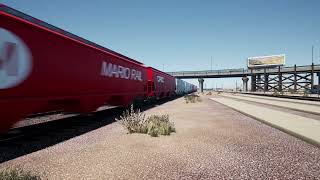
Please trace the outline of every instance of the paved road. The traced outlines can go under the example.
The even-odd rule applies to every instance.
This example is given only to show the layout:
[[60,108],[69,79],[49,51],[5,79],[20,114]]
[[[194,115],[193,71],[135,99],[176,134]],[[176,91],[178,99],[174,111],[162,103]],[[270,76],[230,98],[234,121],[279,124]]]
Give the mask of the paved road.
[[0,169],[18,167],[35,172],[49,179],[223,179],[315,179],[320,177],[320,150],[314,146],[235,111],[228,107],[204,97],[202,102],[193,104],[186,104],[182,98],[167,103],[146,111],[147,115],[168,113],[176,125],[177,133],[167,136],[155,138],[146,135],[136,134],[129,134],[117,123],[113,123],[42,150],[0,164]]

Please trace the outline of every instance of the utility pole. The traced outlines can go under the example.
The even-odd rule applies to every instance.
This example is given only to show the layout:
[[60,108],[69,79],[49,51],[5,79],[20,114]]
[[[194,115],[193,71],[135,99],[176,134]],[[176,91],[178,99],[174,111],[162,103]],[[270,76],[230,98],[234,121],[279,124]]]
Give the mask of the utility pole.
[[211,72],[212,70],[212,55],[211,57]]
[[312,44],[312,65],[314,61],[314,46]]

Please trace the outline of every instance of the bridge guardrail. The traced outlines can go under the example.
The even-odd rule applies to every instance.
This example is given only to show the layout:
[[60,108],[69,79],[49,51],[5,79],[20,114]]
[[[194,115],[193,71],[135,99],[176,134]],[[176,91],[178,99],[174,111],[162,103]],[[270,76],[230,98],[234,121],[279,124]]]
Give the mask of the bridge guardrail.
[[[265,70],[267,74],[268,73],[278,73],[279,69],[277,68],[256,69],[249,69],[240,68],[236,69],[231,69],[217,70],[197,71],[187,71],[171,72],[167,72],[170,74],[174,76],[180,76],[178,77],[189,76],[187,77],[193,76],[197,77],[206,76],[223,76],[230,75],[228,76],[235,75],[245,75],[256,74],[260,74],[264,73]],[[311,65],[306,65],[308,66],[296,66],[296,71],[299,72],[307,71],[311,71],[312,69]],[[283,73],[289,72],[293,72],[294,70],[294,66],[290,66],[292,67],[280,67],[280,71]],[[314,70],[319,72],[320,70],[320,65],[318,64],[314,66]]]

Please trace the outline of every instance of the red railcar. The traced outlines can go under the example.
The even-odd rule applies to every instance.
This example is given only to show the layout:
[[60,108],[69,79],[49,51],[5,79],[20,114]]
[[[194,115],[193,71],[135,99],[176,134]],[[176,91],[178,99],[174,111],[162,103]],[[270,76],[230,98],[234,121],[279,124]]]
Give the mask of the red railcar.
[[[0,4],[0,131],[6,130],[16,122],[27,115],[34,113],[56,110],[62,110],[74,112],[89,112],[94,110],[105,103],[113,105],[126,105],[137,99],[144,99],[147,95],[147,69],[143,64],[117,53],[62,30],[10,8]],[[159,86],[162,92],[167,93],[172,91],[164,91],[163,87]],[[162,74],[157,71],[156,74]]]
[[38,113],[59,110],[70,112],[80,112],[84,113],[94,111],[103,104],[126,106],[137,100],[142,102],[148,98],[154,98],[158,99],[168,97],[175,95],[176,85],[174,77],[151,67],[145,67],[142,63],[70,33],[8,7],[0,4],[0,132],[7,130],[15,123],[21,119],[34,113]]
[[147,73],[148,81],[148,87],[147,85],[148,92],[148,96],[150,97],[154,97],[158,99],[173,96],[175,93],[176,88],[175,77],[151,67],[148,67]]

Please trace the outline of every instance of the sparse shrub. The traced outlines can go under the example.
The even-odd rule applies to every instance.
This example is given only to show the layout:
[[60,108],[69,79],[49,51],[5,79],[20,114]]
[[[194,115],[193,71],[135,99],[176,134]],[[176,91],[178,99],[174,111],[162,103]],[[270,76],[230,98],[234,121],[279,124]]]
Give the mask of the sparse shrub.
[[202,98],[201,100],[200,96],[192,94],[190,95],[189,95],[184,96],[184,98],[187,104],[188,103],[190,102],[191,103],[202,102]]
[[154,134],[163,135],[170,135],[171,132],[175,132],[174,123],[169,121],[169,115],[151,115],[153,116],[149,116],[148,119],[149,123],[148,124],[148,134],[152,136],[154,136]]
[[126,110],[120,118],[121,119],[116,119],[121,125],[127,129],[129,133],[140,133],[147,134],[153,137],[156,137],[160,135],[170,135],[171,132],[175,132],[175,130],[174,123],[169,121],[169,115],[153,115],[146,118],[144,114],[139,111],[141,110],[134,111],[133,106],[131,106],[130,110]]
[[306,89],[303,93],[303,97],[309,97],[309,94],[307,90]]
[[151,122],[146,126],[148,127],[147,130],[147,134],[148,134],[153,137],[157,137],[159,133],[158,128],[155,126],[157,125],[152,122]]
[[41,180],[40,176],[34,175],[30,172],[27,172],[20,169],[12,169],[10,170],[6,170],[0,171],[0,179],[3,180]]
[[211,91],[206,94],[207,95],[212,95],[212,92]]
[[120,122],[121,125],[127,129],[129,133],[141,132],[142,133],[147,131],[146,126],[145,126],[147,123],[147,119],[146,119],[144,114],[139,111],[141,110],[134,111],[133,104],[130,109],[131,110],[128,110],[124,111],[122,116],[120,116],[120,119],[116,119],[116,121]]

